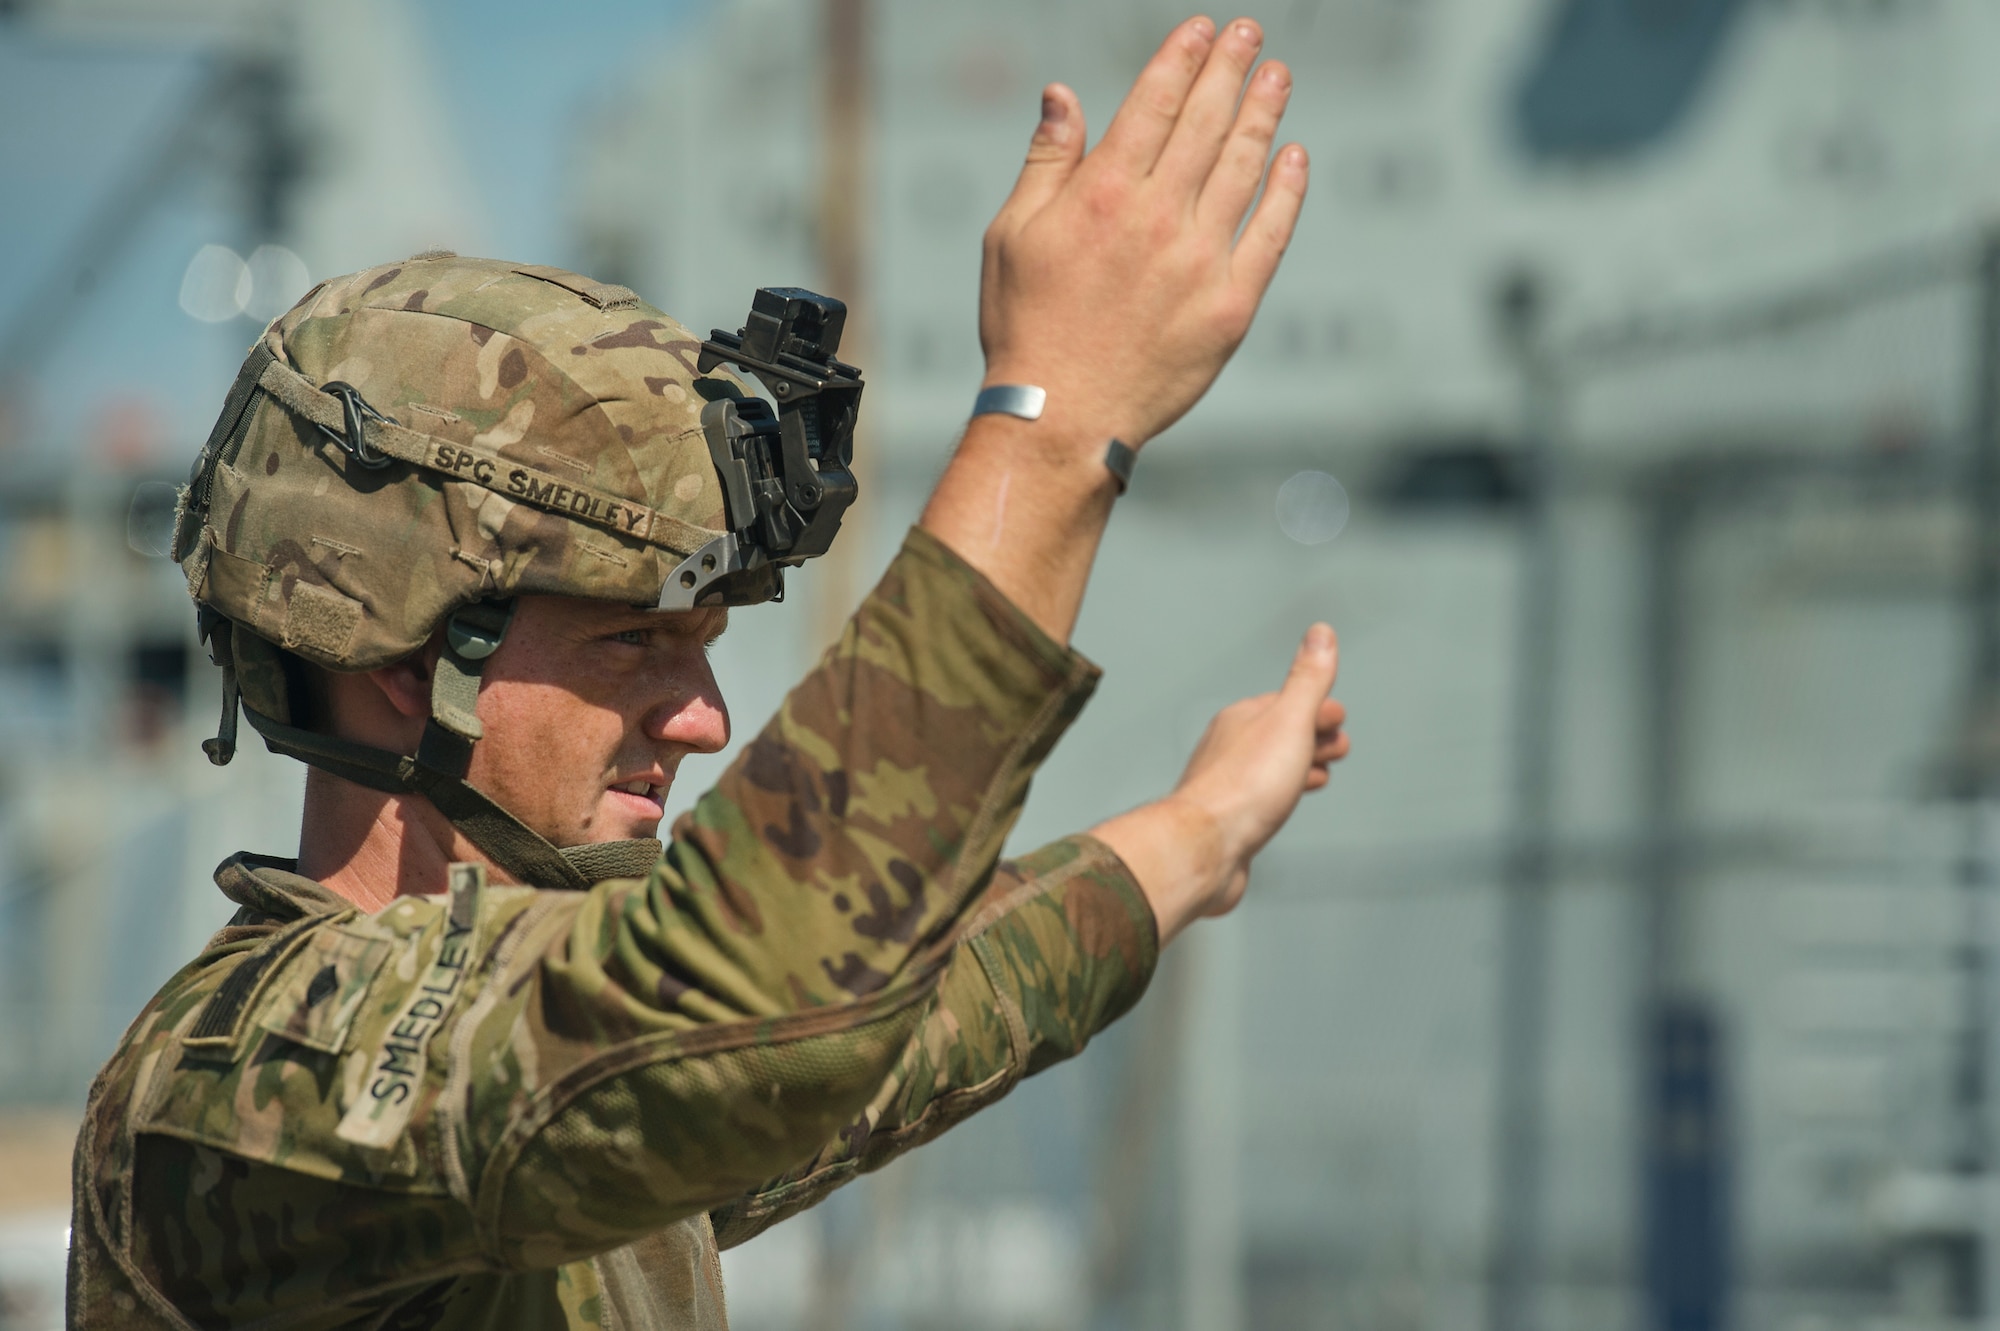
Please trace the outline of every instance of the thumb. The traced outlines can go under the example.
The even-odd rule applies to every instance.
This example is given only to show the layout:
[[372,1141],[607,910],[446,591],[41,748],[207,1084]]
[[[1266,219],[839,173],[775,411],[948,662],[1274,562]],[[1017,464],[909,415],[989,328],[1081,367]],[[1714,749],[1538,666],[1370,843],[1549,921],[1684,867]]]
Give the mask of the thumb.
[[1085,129],[1081,104],[1075,92],[1061,83],[1047,85],[1042,94],[1042,118],[1031,141],[1025,163],[1013,191],[1001,210],[1001,217],[1019,223],[1045,206],[1071,177],[1083,155]]
[[1338,670],[1338,647],[1336,635],[1330,626],[1317,622],[1309,628],[1295,656],[1281,693],[1284,705],[1314,712],[1332,688]]

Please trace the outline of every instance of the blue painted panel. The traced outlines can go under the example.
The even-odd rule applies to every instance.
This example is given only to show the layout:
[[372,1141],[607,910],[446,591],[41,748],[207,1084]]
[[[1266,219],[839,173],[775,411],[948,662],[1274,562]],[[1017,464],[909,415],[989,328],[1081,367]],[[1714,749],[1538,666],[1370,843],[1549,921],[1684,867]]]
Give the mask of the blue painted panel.
[[1655,1331],[1721,1331],[1727,1316],[1729,1265],[1729,1171],[1722,1028],[1717,1016],[1702,1002],[1683,999],[1664,1002],[1653,1015],[1650,1036],[1643,1230],[1646,1299]]
[[1745,7],[1741,0],[1562,0],[1544,43],[1532,61],[1518,92],[1514,130],[1528,155],[1540,158],[1611,157],[1646,149],[1665,138],[1688,117]]

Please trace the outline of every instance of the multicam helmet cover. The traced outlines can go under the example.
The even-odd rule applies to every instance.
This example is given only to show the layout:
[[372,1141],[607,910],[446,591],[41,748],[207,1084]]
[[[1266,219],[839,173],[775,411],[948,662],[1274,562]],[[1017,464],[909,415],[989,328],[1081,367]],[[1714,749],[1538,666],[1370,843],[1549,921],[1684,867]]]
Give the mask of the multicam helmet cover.
[[326,668],[375,669],[416,651],[457,606],[524,593],[552,593],[652,605],[675,566],[725,527],[724,499],[700,421],[706,400],[749,396],[730,374],[696,372],[702,339],[629,292],[554,269],[441,256],[372,269],[324,283],[268,329],[256,349],[315,388],[344,383],[368,407],[426,439],[423,465],[359,456],[344,443],[344,405],[337,395],[319,394],[333,426],[324,429],[266,388],[239,405],[248,420],[219,422],[210,480],[195,477],[175,547],[196,598],[234,622]]
[[[775,457],[776,417],[718,364],[717,349],[630,292],[561,270],[437,253],[331,280],[314,289],[255,343],[184,493],[173,545],[233,689],[272,747],[383,788],[419,790],[443,805],[464,800],[439,781],[461,782],[479,726],[472,712],[480,661],[497,646],[511,597],[539,592],[637,605],[745,604],[777,594],[780,565],[756,546],[741,471],[728,498],[717,467],[762,420]],[[415,652],[449,623],[425,749],[410,759],[307,736],[294,725],[281,651],[334,671],[375,669]],[[224,762],[233,746],[234,696],[210,755]],[[824,363],[846,374],[846,428],[859,395],[859,375],[830,357]],[[853,491],[843,456],[828,461],[827,477]],[[802,484],[772,491],[818,497],[817,471]]]

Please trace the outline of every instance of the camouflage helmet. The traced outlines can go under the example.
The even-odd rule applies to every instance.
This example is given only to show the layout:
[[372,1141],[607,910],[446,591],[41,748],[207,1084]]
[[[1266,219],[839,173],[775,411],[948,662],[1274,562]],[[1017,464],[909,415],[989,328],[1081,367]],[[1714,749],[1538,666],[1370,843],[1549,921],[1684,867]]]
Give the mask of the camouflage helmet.
[[[553,849],[462,781],[481,727],[474,711],[481,662],[499,645],[514,596],[549,593],[672,609],[766,601],[781,592],[783,568],[824,551],[855,491],[848,457],[860,375],[834,358],[845,307],[801,290],[759,291],[743,332],[701,339],[627,290],[550,267],[463,258],[441,251],[324,282],[268,328],[251,350],[184,491],[173,544],[225,678],[224,725],[207,747],[217,763],[233,752],[236,697],[269,746],[370,786],[425,794],[494,859],[529,882],[564,876]],[[420,649],[446,628],[425,743],[416,756],[392,755],[308,731],[288,687],[286,652],[335,672],[380,668]],[[728,362],[755,372],[782,404],[777,412],[719,367]]]

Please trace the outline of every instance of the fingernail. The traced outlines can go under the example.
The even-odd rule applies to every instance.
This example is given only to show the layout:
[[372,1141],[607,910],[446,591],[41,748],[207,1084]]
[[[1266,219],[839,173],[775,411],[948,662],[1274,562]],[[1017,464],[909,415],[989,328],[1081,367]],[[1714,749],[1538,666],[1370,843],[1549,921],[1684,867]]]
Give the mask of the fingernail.
[[1323,660],[1331,658],[1335,648],[1335,636],[1330,627],[1324,624],[1314,624],[1308,631],[1306,637],[1306,645],[1309,651]]
[[1238,23],[1235,28],[1235,32],[1238,38],[1246,42],[1257,43],[1260,39],[1258,31],[1254,25],[1247,23]]
[[1192,24],[1193,29],[1204,42],[1210,40],[1214,37],[1215,29],[1212,22],[1207,17],[1197,17]]
[[1058,97],[1045,93],[1042,98],[1041,107],[1041,124],[1051,129],[1061,126],[1067,121],[1068,108],[1066,103]]

